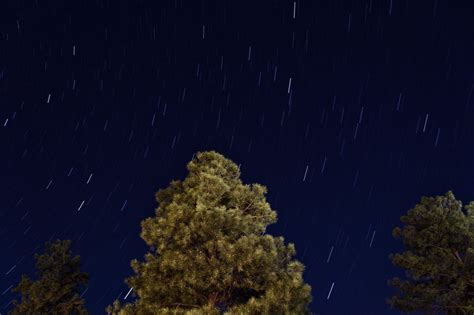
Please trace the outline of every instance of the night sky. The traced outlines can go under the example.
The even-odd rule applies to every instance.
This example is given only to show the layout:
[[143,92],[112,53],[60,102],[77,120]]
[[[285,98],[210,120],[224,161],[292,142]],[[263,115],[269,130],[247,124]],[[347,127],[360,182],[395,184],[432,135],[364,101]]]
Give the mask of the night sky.
[[172,180],[186,177],[186,165],[197,151],[216,150],[240,165],[244,183],[260,183],[268,186],[268,200],[280,219],[267,232],[296,244],[297,257],[306,267],[304,280],[312,286],[313,310],[318,314],[397,314],[384,303],[393,291],[386,284],[387,279],[402,273],[393,267],[387,255],[403,248],[390,234],[400,217],[424,195],[439,195],[451,190],[465,203],[474,199],[474,18],[474,7],[446,0],[372,0],[350,1],[289,0],[255,1],[127,1],[103,0],[88,1],[4,0],[0,12],[0,314],[8,311],[14,296],[10,291],[24,273],[33,275],[33,256],[48,239],[73,239],[73,252],[80,254],[91,281],[83,295],[92,314],[104,314],[104,308],[118,298],[122,300],[129,289],[122,280],[132,273],[129,260],[142,257],[148,247],[139,237],[140,221],[153,215],[157,204],[153,194]]

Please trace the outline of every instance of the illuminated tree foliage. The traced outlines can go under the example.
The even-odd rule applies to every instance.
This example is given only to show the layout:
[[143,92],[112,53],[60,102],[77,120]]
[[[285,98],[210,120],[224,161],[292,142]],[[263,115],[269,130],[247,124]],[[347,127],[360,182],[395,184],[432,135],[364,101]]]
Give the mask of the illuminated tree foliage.
[[84,301],[80,295],[84,285],[88,283],[88,275],[80,270],[80,256],[72,256],[70,249],[70,241],[66,240],[57,240],[53,242],[47,242],[45,246],[45,251],[42,255],[35,254],[37,280],[34,281],[24,275],[17,287],[12,290],[21,294],[21,302],[13,301],[14,307],[10,314],[13,315],[24,315],[28,314],[35,315],[81,315],[88,314],[84,306]]
[[448,192],[444,196],[430,197],[423,197],[419,203],[405,215],[400,218],[404,224],[404,228],[396,227],[393,231],[394,238],[402,238],[406,251],[390,255],[393,263],[406,271],[406,279],[393,278],[388,283],[398,289],[397,294],[387,301],[392,307],[404,312],[412,312],[417,311],[426,314],[474,314],[474,202],[467,205],[464,213],[460,201],[456,200],[452,192]]
[[106,309],[109,314],[304,314],[309,314],[308,306],[311,301],[311,287],[303,282],[304,265],[292,258],[295,254],[294,244],[285,245],[283,237],[276,238],[265,233],[266,227],[276,221],[277,216],[265,199],[266,188],[258,184],[244,185],[241,180],[239,166],[214,151],[200,153],[187,165],[188,175],[183,181],[172,181],[169,187],[157,192],[156,197],[159,206],[154,217],[143,220],[141,237],[151,248],[142,261],[133,260],[131,266],[136,274],[126,280],[136,300],[123,306],[117,301]]

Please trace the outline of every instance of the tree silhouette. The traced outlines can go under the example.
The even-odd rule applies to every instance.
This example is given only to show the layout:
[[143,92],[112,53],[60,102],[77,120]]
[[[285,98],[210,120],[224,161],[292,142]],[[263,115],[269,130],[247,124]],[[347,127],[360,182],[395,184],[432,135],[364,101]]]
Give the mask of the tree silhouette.
[[55,240],[57,241],[45,243],[45,251],[42,255],[35,254],[36,267],[36,271],[38,279],[34,281],[24,275],[18,285],[13,291],[21,294],[21,302],[13,301],[14,307],[10,314],[15,315],[24,315],[28,314],[35,315],[68,315],[73,314],[82,315],[87,314],[83,300],[79,293],[81,289],[88,281],[88,277],[86,273],[80,271],[80,256],[72,256],[70,249],[70,240]]
[[448,192],[444,196],[430,197],[423,197],[419,203],[405,215],[400,218],[404,224],[404,228],[396,227],[393,231],[394,238],[402,238],[406,251],[390,255],[393,263],[397,266],[405,270],[407,279],[403,280],[396,278],[390,279],[389,284],[398,289],[398,293],[386,301],[393,307],[404,312],[418,311],[427,314],[474,314],[474,202],[465,207],[466,213],[463,212],[461,202],[456,199],[452,192]]
[[151,248],[142,261],[133,260],[131,266],[136,274],[126,280],[136,300],[123,306],[117,301],[106,309],[111,314],[309,314],[308,306],[311,301],[311,287],[303,282],[304,265],[292,258],[295,254],[294,244],[285,245],[283,237],[276,238],[265,233],[267,225],[276,222],[277,216],[265,199],[266,188],[260,184],[244,185],[240,178],[240,171],[236,164],[215,152],[200,152],[187,166],[189,173],[183,181],[172,181],[168,188],[158,191],[156,198],[159,204],[154,217],[145,219],[142,223],[141,237]]

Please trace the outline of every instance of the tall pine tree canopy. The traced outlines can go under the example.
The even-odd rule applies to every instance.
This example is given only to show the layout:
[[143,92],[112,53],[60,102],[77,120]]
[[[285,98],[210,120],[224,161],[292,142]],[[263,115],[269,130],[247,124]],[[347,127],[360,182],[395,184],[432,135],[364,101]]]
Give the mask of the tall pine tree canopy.
[[311,301],[311,287],[303,282],[304,265],[292,259],[295,254],[294,244],[285,245],[283,237],[274,237],[265,233],[267,225],[276,222],[277,216],[266,200],[266,188],[258,184],[245,185],[241,182],[239,166],[217,153],[212,151],[200,153],[187,165],[188,175],[183,181],[172,181],[170,186],[157,192],[156,197],[159,206],[156,210],[156,216],[143,220],[141,236],[150,248],[143,261],[133,260],[131,264],[135,274],[126,280],[136,300],[123,306],[117,301],[107,309],[110,314],[272,314],[309,314],[308,306]]
[[34,281],[24,275],[18,285],[13,291],[21,294],[21,302],[13,301],[14,307],[10,314],[13,315],[81,315],[88,314],[84,305],[84,301],[80,295],[88,281],[88,275],[80,270],[81,261],[80,256],[72,256],[69,240],[57,240],[53,242],[47,242],[45,246],[45,250],[43,254],[35,254],[37,280]]
[[404,228],[396,227],[393,231],[394,237],[401,238],[406,250],[401,253],[390,255],[393,263],[406,271],[406,279],[393,278],[389,283],[399,290],[388,302],[393,307],[404,312],[418,311],[428,314],[474,314],[474,202],[467,205],[464,212],[460,201],[456,200],[452,192],[448,192],[444,196],[430,197],[423,197],[419,203],[405,215],[400,218],[404,224]]

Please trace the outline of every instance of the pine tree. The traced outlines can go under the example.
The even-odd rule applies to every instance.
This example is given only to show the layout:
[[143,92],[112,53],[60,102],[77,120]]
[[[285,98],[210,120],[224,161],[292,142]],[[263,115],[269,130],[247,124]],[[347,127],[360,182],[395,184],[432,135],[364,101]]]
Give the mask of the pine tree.
[[10,314],[13,315],[25,315],[29,314],[34,315],[81,315],[88,314],[84,305],[84,301],[79,293],[81,289],[88,281],[88,275],[80,270],[80,256],[72,256],[70,249],[70,240],[55,240],[57,241],[45,243],[45,251],[42,255],[35,254],[36,267],[36,271],[38,279],[34,281],[24,275],[18,285],[13,291],[21,294],[21,302],[13,301],[14,307]]
[[388,283],[398,289],[398,293],[386,301],[393,307],[404,312],[412,312],[417,311],[426,314],[474,314],[474,202],[467,205],[464,213],[460,201],[456,200],[452,192],[448,192],[444,196],[430,197],[423,197],[419,203],[405,215],[400,218],[404,224],[404,228],[396,227],[393,231],[393,237],[402,239],[406,250],[404,252],[389,255],[395,266],[405,269],[407,279],[392,278]]
[[265,198],[266,188],[260,184],[243,185],[238,166],[218,153],[212,151],[200,153],[187,165],[188,175],[183,181],[172,181],[168,188],[157,191],[156,198],[159,204],[155,216],[142,221],[141,237],[151,248],[142,261],[133,260],[131,264],[135,274],[126,280],[137,300],[122,306],[118,301],[107,308],[109,314],[132,314],[136,315],[159,314],[309,314],[308,306],[311,301],[311,287],[303,282],[304,265],[292,258],[295,254],[294,244],[285,245],[283,237],[276,238],[265,233],[267,226],[275,222],[277,217]]

